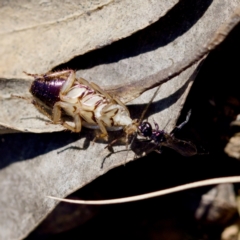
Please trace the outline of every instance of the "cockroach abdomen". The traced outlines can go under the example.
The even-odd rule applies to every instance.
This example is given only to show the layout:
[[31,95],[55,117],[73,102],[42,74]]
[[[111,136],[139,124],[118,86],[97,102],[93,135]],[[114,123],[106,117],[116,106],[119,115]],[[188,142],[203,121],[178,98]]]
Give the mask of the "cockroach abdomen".
[[63,84],[66,80],[67,79],[59,78],[49,79],[45,77],[42,78],[36,78],[33,82],[30,88],[30,92],[36,99],[41,101],[42,102],[46,105],[52,108],[55,103],[60,100],[59,96],[60,90]]

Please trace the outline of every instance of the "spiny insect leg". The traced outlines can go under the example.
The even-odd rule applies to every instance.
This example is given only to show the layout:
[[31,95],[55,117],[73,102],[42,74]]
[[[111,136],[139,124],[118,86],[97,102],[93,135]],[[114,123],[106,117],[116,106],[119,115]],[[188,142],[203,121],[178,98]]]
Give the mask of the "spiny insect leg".
[[80,117],[79,114],[76,114],[74,117],[75,129],[77,130],[74,132],[80,132],[82,128],[82,122]]
[[75,73],[75,71],[73,70],[61,70],[63,71],[53,72],[48,74],[44,74],[44,76],[47,76],[49,78],[54,78],[62,76],[72,74],[70,73]]
[[63,126],[69,130],[73,132],[80,132],[82,127],[82,124],[81,119],[79,115],[75,115],[74,118],[75,127],[72,126],[65,122],[62,123]]
[[123,105],[125,104],[121,102],[120,99],[113,97],[113,101],[114,100],[120,105],[125,108],[125,109],[128,113],[130,116],[130,113],[127,107],[125,106],[127,105]]
[[108,134],[106,128],[103,123],[101,119],[96,119],[96,121],[102,133],[103,134],[97,135],[95,139],[98,138],[102,138],[106,140],[107,142],[108,138]]
[[105,91],[101,89],[101,87],[96,84],[92,82],[90,83],[93,89],[97,91],[103,95],[107,98],[114,102],[118,103],[120,105],[125,108],[125,109],[128,113],[130,115],[129,111],[125,105],[117,98],[116,98]]
[[78,81],[82,84],[83,84],[87,86],[92,89],[101,94],[110,100],[114,101],[113,100],[113,98],[106,92],[100,88],[101,87],[96,84],[92,82],[88,82],[88,81],[82,78],[81,77]]
[[73,85],[74,82],[76,78],[75,73],[75,71],[71,70],[65,70],[68,71],[70,73],[66,81],[63,85],[61,89],[60,94],[64,94],[62,95],[66,94]]
[[103,95],[107,98],[109,99],[113,99],[111,95],[110,95],[105,91],[103,89],[102,90],[100,86],[93,82],[91,82],[89,83],[92,88],[96,91]]
[[32,98],[30,97],[20,96],[12,94],[11,95],[12,98],[17,98],[26,100],[30,103],[32,103]]
[[55,78],[57,77],[64,76],[71,73],[74,70],[65,70],[61,71],[52,73],[51,72],[44,74],[34,74],[28,73],[24,71],[23,71],[26,75],[31,76],[35,78],[48,78],[48,80],[51,80],[51,78]]
[[108,148],[108,149],[112,148],[112,147],[118,140],[118,138],[115,139],[106,146],[105,149]]
[[92,82],[91,83],[86,80],[82,78],[81,78],[77,80],[80,82],[78,83],[85,85],[99,93],[108,99],[112,101],[112,103],[114,103],[113,98],[106,92],[100,88],[101,87],[96,84]]
[[159,129],[159,125],[155,122],[154,118],[153,121],[155,126],[155,130],[158,131]]
[[43,76],[44,75],[38,74],[34,74],[28,73],[24,71],[22,72],[29,76],[36,78],[42,78]]
[[[68,103],[59,101],[60,102],[55,103],[54,107],[53,108],[53,112],[52,110],[53,115],[52,117],[53,123],[58,123],[61,119],[61,109],[65,110],[73,108],[73,105]],[[79,132],[81,131],[81,127],[82,125],[80,116],[77,114],[73,117],[74,119],[75,128],[71,126],[65,122],[62,122],[62,125],[68,129],[74,132]]]
[[159,148],[157,149],[155,149],[153,150],[159,154],[163,153],[162,152],[161,147],[163,146],[159,146]]
[[32,101],[31,103],[40,111],[38,112],[40,112],[44,115],[50,119],[52,119],[51,115],[45,110],[44,106],[40,105],[37,101],[33,100]]
[[90,83],[86,80],[82,78],[80,78],[76,80],[81,84],[88,86],[89,88],[93,89]]
[[128,113],[130,115],[129,111],[125,105],[117,98],[116,98],[105,91],[98,85],[97,84],[92,82],[88,82],[88,81],[82,78],[81,79],[80,77],[79,82],[82,84],[86,85],[91,88],[95,90],[97,92],[101,94],[107,98],[108,99],[112,101],[110,102],[116,103],[120,105],[125,108],[125,109]]

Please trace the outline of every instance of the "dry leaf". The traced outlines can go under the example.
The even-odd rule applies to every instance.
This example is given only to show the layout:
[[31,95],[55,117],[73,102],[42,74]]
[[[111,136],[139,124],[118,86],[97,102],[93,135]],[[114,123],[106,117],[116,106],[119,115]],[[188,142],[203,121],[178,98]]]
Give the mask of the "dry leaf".
[[2,4],[0,9],[1,21],[0,32],[1,36],[0,43],[1,47],[0,52],[1,57],[0,64],[0,76],[7,78],[16,78],[25,77],[23,71],[37,73],[44,73],[57,66],[75,57],[95,49],[108,45],[117,40],[124,38],[156,21],[175,5],[179,1],[157,1],[157,0],[137,2],[129,0],[113,1],[109,0],[93,1],[73,1],[67,2],[63,1],[37,2],[24,0],[19,3],[15,1],[8,1],[8,4]]
[[[202,18],[201,25],[194,28],[189,31],[176,41],[169,42],[169,44],[162,48],[163,42],[167,41],[169,37],[165,35],[161,38],[152,38],[151,33],[154,32],[164,33],[165,29],[165,24],[160,21],[148,28],[134,35],[130,38],[119,42],[101,51],[86,56],[85,69],[87,65],[88,70],[79,70],[80,76],[87,76],[87,79],[92,79],[109,92],[119,98],[125,103],[129,102],[137,97],[147,90],[164,83],[198,61],[206,54],[224,39],[225,36],[239,20],[239,13],[228,19],[227,25],[207,34],[199,36],[198,41],[203,43],[193,46],[187,45],[188,52],[179,45],[187,39],[196,38],[197,34],[202,32],[197,30],[207,24],[207,19]],[[23,80],[18,79],[5,80],[0,81],[0,95],[3,99],[0,104],[2,115],[0,118],[0,124],[5,127],[27,132],[52,132],[64,129],[60,126],[50,124],[46,125],[41,117],[36,117],[37,113],[33,106],[29,106],[29,102],[24,101],[20,102],[16,99],[11,98],[11,94],[18,95],[27,96],[30,83],[27,83]],[[163,94],[162,98],[168,97],[173,91],[181,88],[174,83],[169,83],[166,88],[165,94]],[[76,58],[75,62],[69,62],[65,67],[79,66],[84,59]],[[112,87],[113,82],[113,78],[122,83]],[[176,107],[174,110],[176,118],[178,115],[178,110]],[[177,56],[182,56],[179,61],[174,52],[178,52]],[[171,61],[170,66],[165,67],[165,63]],[[173,14],[173,22],[175,23],[177,17]],[[182,73],[181,77],[186,80],[188,78]],[[165,115],[159,119],[161,122],[167,113],[162,113]],[[32,117],[22,118],[22,115]],[[145,44],[142,48],[142,42],[149,43]],[[104,87],[104,85],[111,83],[111,85]],[[126,42],[128,47],[126,51],[125,47]],[[163,25],[159,32],[159,26]],[[187,10],[192,9],[189,5]],[[174,35],[172,39],[178,37]],[[173,128],[170,123],[169,128]],[[177,59],[176,63],[173,59]],[[142,66],[142,62],[146,63]],[[156,71],[149,72],[154,69]],[[185,83],[181,80],[181,84]],[[129,68],[131,71],[129,75]],[[142,102],[141,100],[136,103]],[[167,27],[171,21],[169,21]]]

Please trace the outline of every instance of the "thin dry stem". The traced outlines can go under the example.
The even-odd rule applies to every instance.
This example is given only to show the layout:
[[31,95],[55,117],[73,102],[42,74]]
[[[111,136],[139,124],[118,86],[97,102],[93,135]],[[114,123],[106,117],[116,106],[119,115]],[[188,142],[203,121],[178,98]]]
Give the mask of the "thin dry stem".
[[226,183],[236,183],[240,182],[240,176],[234,176],[230,177],[227,177],[217,178],[200,181],[195,182],[182,185],[171,188],[166,189],[145,194],[129,197],[116,199],[104,200],[97,201],[91,200],[87,201],[83,200],[76,200],[57,198],[59,197],[47,196],[47,197],[52,199],[70,203],[78,204],[97,205],[104,205],[115,204],[131,202],[148,199],[165,195],[194,188],[212,185]]

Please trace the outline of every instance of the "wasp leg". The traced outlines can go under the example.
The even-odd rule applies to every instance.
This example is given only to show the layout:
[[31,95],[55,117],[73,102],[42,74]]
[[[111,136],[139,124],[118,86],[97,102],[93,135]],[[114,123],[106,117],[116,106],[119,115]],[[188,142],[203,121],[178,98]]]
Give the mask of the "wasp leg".
[[153,121],[155,126],[155,130],[158,131],[159,130],[159,126],[154,120],[153,118]]
[[158,153],[158,154],[162,154],[162,146],[160,145],[156,145],[148,149],[145,153],[147,155],[152,152],[154,151]]
[[162,154],[162,152],[161,148],[159,149],[158,149],[153,150],[159,154]]
[[145,156],[149,154],[154,151],[156,151],[158,153],[162,153],[157,150],[157,146],[151,147],[149,149],[149,144],[148,144],[143,148],[142,147],[141,151],[144,155],[142,156]]
[[186,117],[186,120],[179,125],[174,128],[171,132],[170,135],[173,136],[175,135],[175,133],[182,129],[189,121],[191,115],[191,111],[190,109]]
[[115,139],[106,146],[105,149],[108,148],[110,150],[114,144],[118,141],[118,138]]
[[[61,118],[61,109],[66,110],[73,112],[74,112],[74,107],[76,107],[72,104],[71,104],[64,102],[58,101],[60,102],[55,103],[55,104],[53,107],[53,113],[52,120],[55,124],[59,122]],[[77,112],[76,114],[73,118],[75,126],[76,127],[73,127],[67,123],[65,122],[60,123],[65,127],[73,132],[79,132],[81,131],[82,123],[80,116]]]

